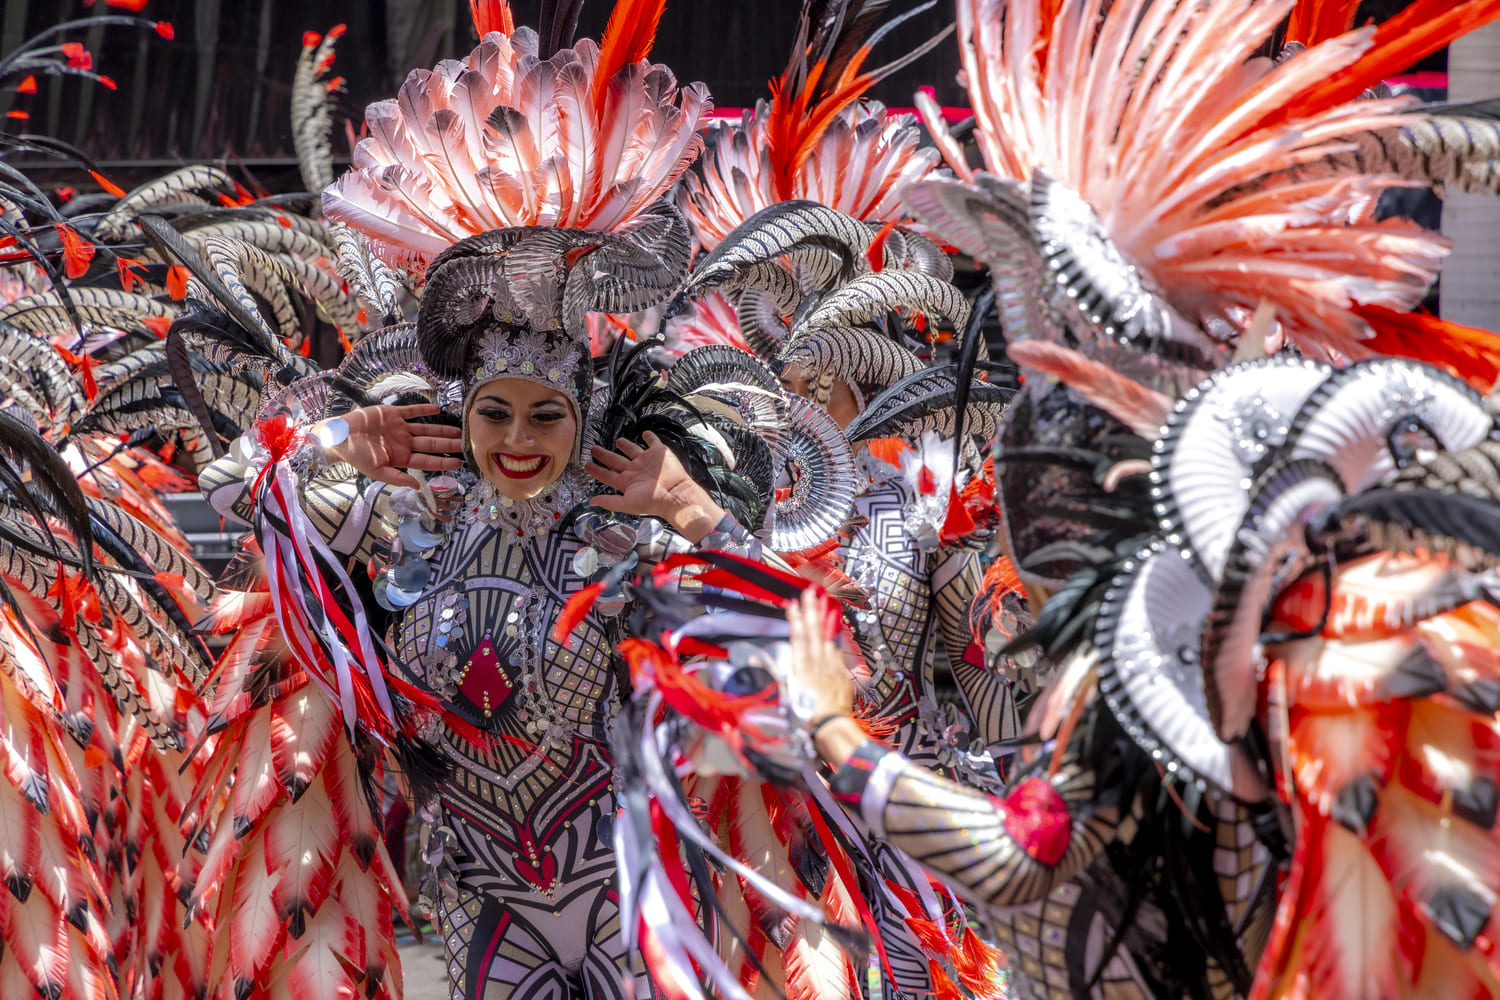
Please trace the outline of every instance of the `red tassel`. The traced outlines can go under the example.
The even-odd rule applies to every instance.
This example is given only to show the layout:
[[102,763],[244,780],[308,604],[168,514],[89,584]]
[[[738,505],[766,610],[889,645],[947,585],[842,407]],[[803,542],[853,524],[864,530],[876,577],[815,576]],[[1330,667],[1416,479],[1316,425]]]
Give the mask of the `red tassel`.
[[952,945],[943,929],[931,920],[924,917],[913,916],[905,919],[905,924],[926,951],[942,955],[948,953]]
[[976,994],[991,995],[997,993],[1000,984],[999,979],[1003,958],[999,950],[981,940],[972,928],[966,927],[960,947],[955,955],[955,966],[962,984]]
[[934,1000],[965,1000],[958,988],[940,967],[935,962],[929,961],[929,976],[933,991]]

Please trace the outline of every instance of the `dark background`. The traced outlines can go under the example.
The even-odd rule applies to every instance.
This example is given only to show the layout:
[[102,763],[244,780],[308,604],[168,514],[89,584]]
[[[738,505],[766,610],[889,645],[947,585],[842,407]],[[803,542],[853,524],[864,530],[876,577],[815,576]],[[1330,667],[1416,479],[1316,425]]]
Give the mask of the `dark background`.
[[[40,77],[38,94],[0,93],[0,114],[15,107],[30,113],[25,129],[70,141],[110,167],[110,175],[126,188],[185,161],[236,159],[271,191],[297,188],[289,121],[289,90],[303,34],[346,22],[349,31],[338,45],[334,72],[347,80],[347,90],[337,97],[334,156],[348,157],[343,119],[358,127],[366,103],[393,95],[408,70],[466,54],[476,41],[465,0],[150,0],[142,15],[174,24],[176,39],[168,42],[148,30],[92,26],[66,36],[91,50],[95,70],[118,81],[116,92],[73,78]],[[705,81],[720,108],[744,107],[767,95],[767,82],[784,67],[798,20],[801,0],[670,0],[652,58],[671,66],[680,79]],[[893,106],[909,106],[916,86],[933,85],[940,103],[963,106],[966,97],[956,83],[957,52],[951,37],[918,62],[877,85],[871,95]],[[0,52],[12,52],[25,37],[64,20],[112,10],[99,0],[89,9],[80,0],[0,0]],[[902,27],[877,50],[871,64],[883,64],[942,29],[952,17],[952,2],[942,1]],[[598,39],[612,5],[608,0],[592,0],[584,6],[579,35]],[[1360,17],[1385,17],[1405,6],[1405,0],[1366,0]],[[541,0],[513,0],[517,24],[535,24]],[[1418,68],[1444,69],[1441,55]],[[910,9],[914,0],[896,0],[893,9]]]

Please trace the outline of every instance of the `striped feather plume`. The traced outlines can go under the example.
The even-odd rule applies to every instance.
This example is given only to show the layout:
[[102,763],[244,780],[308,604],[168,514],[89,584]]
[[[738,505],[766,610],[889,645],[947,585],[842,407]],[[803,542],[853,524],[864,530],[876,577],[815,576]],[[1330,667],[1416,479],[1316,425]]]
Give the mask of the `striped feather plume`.
[[938,163],[938,151],[924,146],[913,115],[890,115],[881,103],[860,98],[875,82],[929,50],[942,36],[929,40],[904,57],[877,69],[862,71],[876,42],[911,15],[927,9],[930,3],[880,25],[887,3],[868,0],[805,0],[800,31],[787,68],[771,85],[772,100],[761,100],[739,124],[718,124],[711,130],[699,167],[685,175],[677,199],[703,249],[713,249],[729,232],[757,212],[777,202],[800,199],[817,202],[861,220],[885,222],[901,218],[900,193],[907,185],[928,175]]
[[588,39],[546,55],[532,29],[489,33],[465,61],[451,61],[409,74],[396,99],[373,103],[365,114],[371,135],[356,147],[352,169],[323,194],[328,217],[365,233],[382,261],[419,268],[459,239],[497,228],[537,225],[608,231],[622,229],[673,185],[703,145],[697,130],[712,106],[705,87],[696,83],[679,87],[669,68],[645,62],[663,0],[626,0],[611,19],[601,47]]
[[292,118],[293,138],[303,182],[309,191],[320,192],[333,181],[333,171],[328,134],[331,122],[328,96],[343,90],[343,79],[339,77],[326,78],[334,59],[333,46],[345,32],[346,26],[341,24],[331,28],[325,36],[312,31],[305,34],[292,85]]
[[[1063,6],[1055,20],[1040,17],[1037,1],[962,0],[957,7],[961,56],[986,171],[1004,178],[1028,182],[1040,171],[1081,195],[1118,251],[1189,320],[1243,330],[1262,301],[1273,305],[1286,334],[1304,351],[1326,358],[1368,357],[1370,326],[1348,308],[1354,304],[1406,311],[1418,303],[1437,273],[1448,243],[1402,219],[1377,221],[1374,210],[1381,191],[1410,183],[1395,177],[1340,170],[1305,179],[1279,173],[1344,150],[1363,133],[1416,125],[1421,119],[1403,116],[1406,101],[1358,100],[1367,89],[1466,32],[1500,15],[1500,0],[1421,0],[1382,26],[1339,34],[1276,63],[1252,57],[1296,5],[1290,0],[1233,0],[1211,3],[1088,0]],[[919,97],[919,104],[952,169],[967,181],[975,180],[956,143],[942,131],[933,101]]]
[[1354,136],[1355,150],[1334,156],[1352,158],[1354,168],[1366,173],[1388,173],[1445,191],[1500,194],[1500,113],[1500,102],[1488,101],[1469,104],[1427,106],[1421,109],[1421,116],[1407,124]]

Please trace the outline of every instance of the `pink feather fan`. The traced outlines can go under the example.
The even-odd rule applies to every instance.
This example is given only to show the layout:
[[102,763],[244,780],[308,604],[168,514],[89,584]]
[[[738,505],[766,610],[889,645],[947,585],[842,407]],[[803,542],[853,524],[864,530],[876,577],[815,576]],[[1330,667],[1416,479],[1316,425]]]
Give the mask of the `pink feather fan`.
[[[1358,82],[1356,93],[1440,44],[1496,16],[1492,0],[1426,4],[1453,8],[1421,42],[1404,45],[1371,27],[1345,32],[1275,64],[1253,54],[1296,5],[1295,0],[1218,0],[1202,3],[1137,0],[958,0],[958,25],[963,71],[975,113],[980,150],[989,173],[1026,182],[1040,169],[1074,190],[1094,209],[1111,240],[1183,314],[1196,321],[1223,318],[1242,330],[1262,301],[1273,306],[1287,334],[1305,351],[1332,360],[1370,356],[1370,326],[1351,305],[1407,311],[1420,301],[1448,250],[1448,241],[1403,219],[1377,221],[1373,209],[1382,190],[1409,185],[1394,176],[1362,176],[1327,160],[1356,134],[1405,124],[1403,100],[1350,100],[1346,91]],[[919,94],[918,105],[955,172],[968,181],[973,175],[930,98]]]
[[620,230],[671,187],[702,147],[698,129],[713,106],[702,83],[680,86],[668,68],[641,60],[625,63],[595,95],[601,47],[587,38],[540,60],[536,32],[522,27],[509,36],[491,31],[464,61],[444,61],[434,69],[411,72],[395,100],[376,102],[365,113],[371,135],[356,146],[352,169],[323,193],[327,216],[364,232],[383,261],[421,269],[430,258],[460,239],[495,228],[538,225],[597,230]]

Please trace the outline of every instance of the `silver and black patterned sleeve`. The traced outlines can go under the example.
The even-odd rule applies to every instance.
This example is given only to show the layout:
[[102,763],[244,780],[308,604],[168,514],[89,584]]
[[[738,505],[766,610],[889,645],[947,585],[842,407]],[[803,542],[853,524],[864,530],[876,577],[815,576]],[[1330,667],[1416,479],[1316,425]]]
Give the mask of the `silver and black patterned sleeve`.
[[[304,477],[301,493],[302,506],[315,530],[336,551],[364,560],[369,558],[376,543],[394,536],[396,524],[386,498],[387,484],[363,480],[348,466],[333,466]],[[225,518],[250,525],[254,514],[252,487],[256,469],[240,456],[245,450],[235,446],[205,469],[199,476],[199,488],[212,507]]]
[[956,685],[977,727],[976,735],[986,748],[995,748],[1003,742],[1012,740],[1019,734],[1020,724],[1011,680],[986,662],[983,648],[974,640],[968,625],[970,607],[982,584],[983,575],[978,551],[956,545],[938,550],[934,557],[930,580],[936,619]]
[[834,774],[829,784],[835,797],[878,838],[910,856],[931,874],[979,903],[1001,908],[1036,901],[1074,875],[1116,837],[1119,816],[1115,807],[1077,807],[1093,799],[1093,772],[1067,762],[1051,777],[1032,776],[1015,786],[1005,799],[987,795],[938,775],[868,740]]

